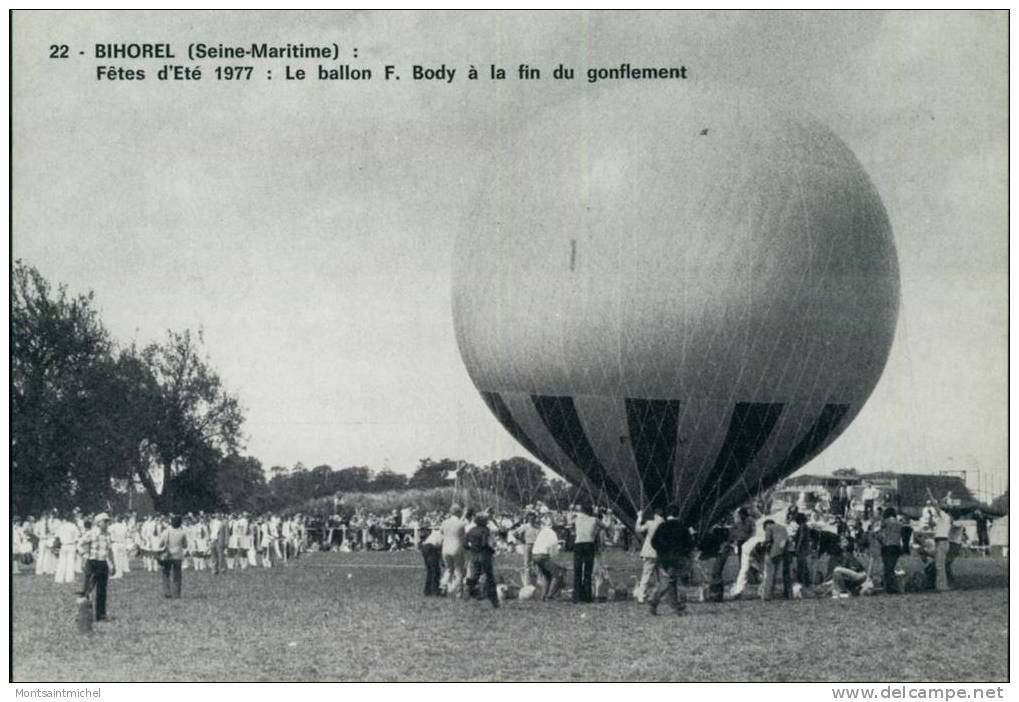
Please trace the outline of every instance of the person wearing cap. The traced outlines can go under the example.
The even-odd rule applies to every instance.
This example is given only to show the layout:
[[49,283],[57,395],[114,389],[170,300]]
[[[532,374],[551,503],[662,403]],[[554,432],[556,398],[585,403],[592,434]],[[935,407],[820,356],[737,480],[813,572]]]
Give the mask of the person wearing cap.
[[94,589],[95,593],[94,611],[96,621],[107,620],[107,588],[110,575],[117,572],[113,557],[112,539],[108,531],[110,516],[104,512],[95,516],[94,526],[81,537],[79,546],[85,559],[84,575],[85,581],[83,589],[80,594],[87,595]]

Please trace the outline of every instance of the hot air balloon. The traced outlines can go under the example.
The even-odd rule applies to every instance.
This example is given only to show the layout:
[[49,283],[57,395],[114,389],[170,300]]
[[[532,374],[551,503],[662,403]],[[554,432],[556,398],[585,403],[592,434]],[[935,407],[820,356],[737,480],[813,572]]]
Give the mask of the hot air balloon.
[[458,234],[453,263],[453,319],[462,359],[484,402],[513,437],[547,467],[605,501],[629,524],[642,506],[679,504],[682,521],[702,529],[726,517],[734,508],[798,469],[836,439],[861,409],[881,375],[893,339],[898,309],[898,265],[889,221],[877,191],[848,147],[821,123],[730,89],[691,90],[660,86],[593,90],[531,118],[496,151],[475,206]]

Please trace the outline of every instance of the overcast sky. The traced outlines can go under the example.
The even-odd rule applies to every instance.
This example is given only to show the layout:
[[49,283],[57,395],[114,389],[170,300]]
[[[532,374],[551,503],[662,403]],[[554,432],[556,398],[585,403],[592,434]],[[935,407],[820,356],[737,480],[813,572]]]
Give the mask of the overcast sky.
[[[412,13],[17,13],[13,19],[14,254],[75,291],[95,290],[104,321],[119,340],[146,343],[172,329],[203,327],[211,361],[247,409],[248,452],[270,465],[365,465],[410,472],[421,457],[455,457],[480,462],[525,454],[485,408],[459,360],[450,313],[450,258],[484,160],[486,145],[511,125],[580,91],[613,88],[576,82],[464,81],[468,65],[538,66],[687,65],[691,81],[751,86],[825,121],[849,144],[875,183],[891,219],[899,255],[902,302],[895,342],[883,378],[854,424],[806,470],[826,472],[843,465],[904,470],[979,469],[1003,482],[1007,464],[1007,13],[416,14]],[[182,64],[187,43],[338,43],[354,65],[373,68],[377,80],[358,84],[283,81],[215,82],[208,70],[200,83],[97,82],[92,44],[115,41],[170,41]],[[413,63],[456,66],[459,75],[448,85],[378,80],[387,62],[407,71]],[[69,60],[48,59],[50,44],[69,44]],[[162,61],[133,62],[153,73]],[[289,61],[313,69],[316,61]]]

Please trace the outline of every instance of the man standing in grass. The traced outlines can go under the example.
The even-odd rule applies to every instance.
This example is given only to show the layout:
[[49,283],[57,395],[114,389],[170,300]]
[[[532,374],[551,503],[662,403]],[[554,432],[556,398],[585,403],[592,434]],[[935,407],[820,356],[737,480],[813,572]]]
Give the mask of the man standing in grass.
[[574,603],[589,603],[593,601],[592,583],[594,562],[597,549],[597,541],[599,534],[604,527],[599,519],[595,517],[591,505],[584,504],[575,516],[575,538],[573,547],[574,559],[574,589],[572,599]]
[[447,594],[454,594],[458,597],[462,597],[462,586],[464,577],[465,555],[464,548],[466,521],[461,518],[462,511],[460,505],[454,504],[450,509],[450,516],[442,522],[439,530],[442,538],[442,557],[447,575]]
[[949,540],[953,524],[951,517],[941,504],[934,504],[934,530],[936,577],[936,590],[941,591],[946,591],[950,589],[948,578],[948,559],[950,547]]
[[180,598],[182,586],[182,566],[188,547],[187,533],[182,524],[182,519],[180,515],[172,515],[171,520],[171,526],[162,534],[162,557],[160,564],[162,570],[164,598]]
[[466,545],[471,555],[471,574],[467,580],[466,590],[470,593],[474,591],[479,579],[483,574],[486,581],[485,594],[496,609],[499,605],[495,579],[493,558],[494,550],[491,543],[491,533],[487,525],[489,517],[483,512],[476,515],[475,520],[475,525],[466,536]]
[[420,547],[426,570],[426,577],[424,591],[424,596],[438,596],[440,592],[443,536],[439,529],[433,529]]
[[112,540],[108,532],[109,516],[105,513],[100,513],[95,518],[95,526],[82,537],[79,543],[85,561],[85,584],[81,595],[88,595],[91,590],[95,589],[95,620],[100,621],[106,620],[107,587],[110,574],[117,572],[113,560]]
[[[642,572],[636,592],[636,598],[639,603],[643,604],[648,596],[648,592],[657,569],[657,555],[651,544],[655,531],[664,521],[660,508],[646,511],[652,513],[652,518],[647,520],[639,519],[636,525],[636,532],[644,534],[644,538],[640,554],[642,565]],[[640,517],[646,516],[643,512]]]
[[678,505],[673,504],[667,509],[666,519],[655,531],[651,544],[657,554],[657,562],[659,570],[659,585],[650,600],[649,612],[652,616],[657,615],[657,608],[662,598],[667,597],[670,605],[676,614],[682,614],[685,609],[685,597],[678,589],[680,578],[684,572],[689,572],[691,555],[693,548],[693,540],[688,527],[684,526],[678,519],[680,512]]
[[772,598],[777,570],[781,569],[783,584],[783,595],[785,599],[790,599],[792,595],[791,560],[790,543],[788,531],[785,526],[769,519],[764,522],[765,537],[764,544],[765,548],[764,577],[761,589],[761,599],[767,600]]

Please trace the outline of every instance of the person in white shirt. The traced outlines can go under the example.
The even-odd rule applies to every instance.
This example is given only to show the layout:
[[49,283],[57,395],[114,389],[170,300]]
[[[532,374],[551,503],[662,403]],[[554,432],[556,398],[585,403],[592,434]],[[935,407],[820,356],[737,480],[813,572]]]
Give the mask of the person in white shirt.
[[546,516],[541,521],[541,526],[535,538],[532,548],[533,563],[543,577],[545,584],[542,600],[544,601],[555,598],[565,580],[566,571],[553,560],[558,551],[559,539],[551,524],[551,519]]
[[950,547],[949,540],[953,524],[951,516],[939,505],[935,505],[934,522],[935,555],[936,577],[936,587],[938,591],[946,591],[950,589],[947,570],[947,563]]
[[866,482],[862,492],[862,497],[864,504],[864,519],[870,519],[874,512],[875,503],[879,493],[876,487],[872,483]]
[[450,516],[442,522],[439,530],[442,537],[442,555],[443,565],[448,574],[447,594],[462,597],[462,587],[465,575],[465,552],[464,548],[467,522],[461,518],[462,511],[460,505],[454,504],[450,510]]
[[644,603],[648,595],[652,580],[657,584],[657,568],[656,564],[657,554],[651,543],[655,531],[664,520],[661,509],[656,507],[652,514],[652,518],[645,521],[641,518],[653,510],[648,510],[641,514],[636,525],[637,534],[644,534],[644,539],[640,554],[642,565],[641,577],[636,589],[635,596],[638,603]]
[[209,535],[213,574],[216,575],[226,570],[227,524],[222,515],[218,513],[214,514],[209,524]]
[[228,567],[233,568],[237,567],[244,571],[248,566],[248,534],[249,526],[246,514],[242,513],[231,522],[230,529],[229,549],[230,557],[228,561]]
[[129,572],[128,553],[128,529],[125,517],[121,516],[117,521],[111,524],[108,531],[111,539],[111,544],[112,558],[114,563],[115,569],[110,579],[119,579],[123,577],[125,573]]
[[30,541],[27,536],[25,528],[25,523],[16,517],[12,523],[12,559],[13,573],[18,575],[21,571],[22,560],[32,551]]
[[156,548],[155,538],[157,526],[154,518],[148,517],[142,523],[140,527],[140,535],[142,542],[141,546],[144,551],[143,562],[146,571],[153,572],[156,570],[156,559],[151,554]]
[[55,583],[72,583],[76,581],[75,568],[75,561],[77,554],[77,544],[80,534],[79,528],[73,519],[68,519],[61,522],[57,530],[57,537],[60,541],[59,556],[55,577]]
[[35,533],[38,540],[37,544],[38,551],[35,566],[35,571],[36,575],[53,574],[50,565],[53,559],[53,542],[55,535],[54,523],[50,515],[44,513],[36,524],[36,529]]

